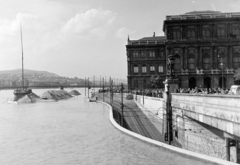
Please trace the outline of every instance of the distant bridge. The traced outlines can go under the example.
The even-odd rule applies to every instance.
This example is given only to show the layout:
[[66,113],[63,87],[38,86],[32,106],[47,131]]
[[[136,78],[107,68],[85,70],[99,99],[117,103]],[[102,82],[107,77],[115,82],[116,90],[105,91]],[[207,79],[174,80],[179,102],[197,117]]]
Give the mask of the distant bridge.
[[[90,87],[91,88],[103,88],[102,84],[101,86],[99,85],[89,86],[85,85],[87,86],[83,85],[48,85],[50,86],[46,85],[41,85],[39,86],[25,86],[25,88],[34,88],[32,89],[41,88],[58,88],[62,87],[67,88],[86,88]],[[0,89],[12,89],[23,88],[20,86],[3,86],[5,87],[0,87]],[[108,88],[110,87],[109,85],[105,85],[104,88]],[[116,85],[114,86],[112,87],[121,87]]]

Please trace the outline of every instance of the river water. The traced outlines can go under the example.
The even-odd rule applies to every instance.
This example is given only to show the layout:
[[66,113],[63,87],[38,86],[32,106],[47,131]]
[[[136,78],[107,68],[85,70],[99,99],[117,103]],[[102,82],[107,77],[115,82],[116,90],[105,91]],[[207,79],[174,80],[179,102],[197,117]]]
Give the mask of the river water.
[[[84,100],[84,89],[76,89],[83,95],[79,97],[74,97],[67,100],[61,100],[57,102],[40,102],[28,104],[6,104],[7,98],[12,97],[12,90],[4,90],[0,91],[0,164],[3,165],[81,165],[90,165],[94,164],[101,165],[120,165],[131,164],[154,165],[160,164],[165,165],[185,165],[189,164],[199,165],[203,164],[207,165],[212,163],[205,162],[175,153],[162,148],[157,147],[141,141],[127,135],[117,130],[109,121],[109,109],[104,105],[100,103],[90,103]],[[32,89],[34,93],[41,94],[48,89]],[[69,91],[73,89],[65,89]]]

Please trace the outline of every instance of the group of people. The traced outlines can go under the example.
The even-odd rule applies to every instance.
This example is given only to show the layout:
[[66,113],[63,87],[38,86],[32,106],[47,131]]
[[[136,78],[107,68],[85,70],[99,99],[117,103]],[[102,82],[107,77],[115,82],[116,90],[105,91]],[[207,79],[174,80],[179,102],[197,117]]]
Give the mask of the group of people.
[[234,94],[229,90],[231,89],[215,88],[198,88],[196,87],[192,89],[188,88],[187,89],[183,88],[175,89],[174,93],[186,93],[195,94],[193,93],[198,94],[196,93],[201,94]]
[[[229,94],[229,95],[233,94],[230,89],[216,88],[198,88],[196,87],[192,89],[188,88],[181,88],[175,89],[173,93],[181,93],[198,94]],[[132,91],[132,93],[139,95],[143,95],[144,93],[144,96],[155,97],[162,98],[165,90],[164,88],[159,88],[161,89],[152,89],[136,90]]]
[[164,89],[162,88],[158,89],[151,89],[137,90],[133,91],[133,93],[139,95],[143,95],[151,97],[155,97],[162,98],[163,96]]

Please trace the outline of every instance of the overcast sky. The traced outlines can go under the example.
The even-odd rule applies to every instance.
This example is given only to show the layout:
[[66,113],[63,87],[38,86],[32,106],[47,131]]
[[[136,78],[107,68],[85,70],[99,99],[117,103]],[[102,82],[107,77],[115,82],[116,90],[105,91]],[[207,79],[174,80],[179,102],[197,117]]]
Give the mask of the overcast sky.
[[195,10],[215,10],[223,12],[240,12],[240,0],[137,0],[0,0],[0,70],[8,70],[21,68],[21,51],[20,28],[20,21],[22,25],[25,68],[27,69],[49,71],[57,74],[61,76],[74,77],[78,77],[82,78],[95,75],[98,76],[111,76],[117,78],[126,78],[127,74],[126,45],[127,39],[127,35],[130,35],[130,39],[139,39],[143,37],[152,36],[155,31],[157,36],[163,35],[162,28],[166,15],[174,15],[183,14]]

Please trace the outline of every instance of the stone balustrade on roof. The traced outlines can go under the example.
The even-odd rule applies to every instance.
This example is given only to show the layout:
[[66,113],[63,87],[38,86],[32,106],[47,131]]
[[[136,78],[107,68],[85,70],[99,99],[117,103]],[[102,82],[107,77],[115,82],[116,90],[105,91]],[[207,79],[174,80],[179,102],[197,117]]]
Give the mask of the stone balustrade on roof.
[[180,20],[197,19],[209,19],[226,18],[240,18],[240,12],[228,13],[222,13],[218,11],[192,11],[194,12],[189,12],[182,15],[170,15],[166,16],[166,20]]
[[128,45],[149,45],[164,44],[165,42],[165,36],[158,36],[154,37],[145,37],[141,39],[137,40],[128,40]]

